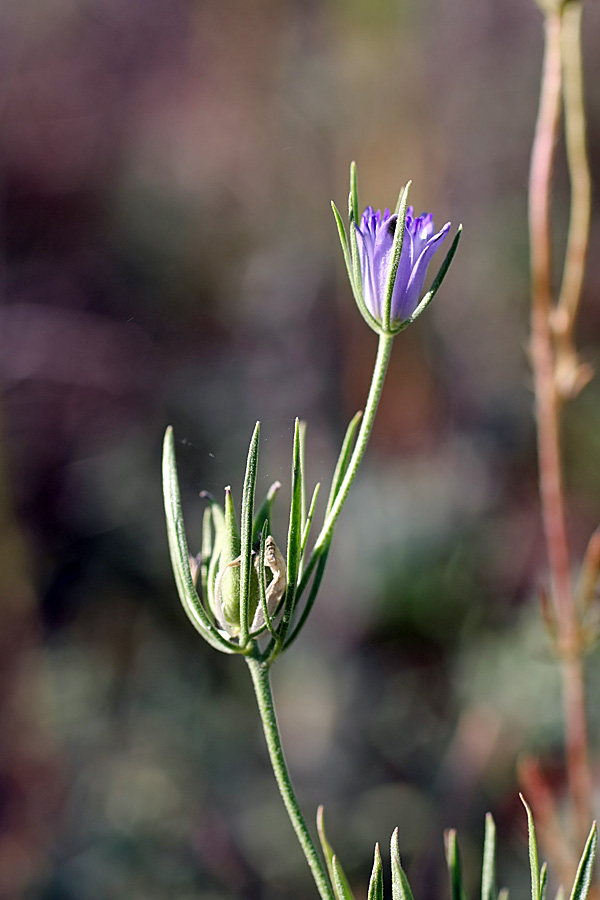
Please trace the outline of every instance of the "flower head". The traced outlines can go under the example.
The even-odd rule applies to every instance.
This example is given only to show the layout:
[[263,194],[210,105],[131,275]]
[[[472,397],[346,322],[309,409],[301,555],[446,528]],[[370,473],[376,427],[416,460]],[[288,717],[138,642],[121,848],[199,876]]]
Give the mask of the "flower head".
[[[450,228],[449,222],[435,235],[432,214],[423,213],[416,218],[411,205],[406,213],[401,254],[393,286],[391,303],[390,320],[394,326],[404,323],[413,315],[420,301],[428,265],[437,248],[444,240]],[[362,277],[364,301],[373,318],[379,322],[383,322],[387,283],[393,259],[393,246],[399,215],[393,214],[386,208],[383,214],[368,207],[363,214],[360,228],[355,224]]]
[[348,273],[356,303],[367,324],[380,335],[393,336],[402,330],[420,315],[436,294],[447,272],[456,251],[462,230],[460,226],[429,290],[422,296],[428,266],[437,248],[445,239],[451,226],[448,222],[436,234],[432,215],[424,213],[416,217],[412,206],[406,206],[410,182],[403,188],[394,214],[387,207],[383,213],[368,206],[359,220],[358,193],[355,163],[351,163],[349,210],[349,232],[348,236],[337,206],[332,205]]

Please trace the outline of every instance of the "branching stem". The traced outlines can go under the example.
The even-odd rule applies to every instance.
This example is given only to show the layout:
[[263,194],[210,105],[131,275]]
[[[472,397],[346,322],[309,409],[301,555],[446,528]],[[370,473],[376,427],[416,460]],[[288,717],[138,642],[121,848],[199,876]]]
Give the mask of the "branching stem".
[[534,379],[538,445],[540,491],[543,523],[552,583],[552,595],[558,631],[558,647],[561,661],[565,718],[567,766],[570,792],[573,798],[577,836],[585,838],[591,817],[590,804],[591,783],[589,766],[581,638],[571,579],[570,556],[567,535],[560,441],[560,404],[556,383],[556,363],[551,322],[552,315],[550,198],[556,139],[560,120],[562,55],[561,50],[562,15],[560,11],[550,11],[545,16],[545,51],[539,109],[531,161],[529,193],[529,217],[532,283],[531,350]]

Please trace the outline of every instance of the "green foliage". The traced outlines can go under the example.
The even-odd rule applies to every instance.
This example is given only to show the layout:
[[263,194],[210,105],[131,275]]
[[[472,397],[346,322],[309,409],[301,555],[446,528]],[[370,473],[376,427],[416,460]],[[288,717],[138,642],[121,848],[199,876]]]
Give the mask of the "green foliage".
[[[296,419],[293,446],[291,496],[285,560],[270,534],[270,524],[274,499],[280,486],[278,481],[272,485],[256,513],[254,509],[259,447],[260,423],[256,424],[249,447],[243,486],[239,529],[230,488],[226,488],[223,508],[208,494],[201,495],[209,503],[203,517],[202,550],[200,556],[190,558],[183,519],[176,464],[174,434],[169,427],[165,436],[163,458],[163,486],[168,536],[175,579],[182,605],[198,631],[212,646],[225,652],[250,655],[269,665],[295,640],[305,623],[315,601],[324,573],[335,522],[341,508],[341,490],[357,451],[357,434],[362,413],[357,413],[349,424],[332,477],[324,523],[310,551],[309,541],[320,484],[315,485],[307,511],[304,466],[304,425]],[[263,646],[256,643],[266,632],[268,640]]]
[[[506,889],[497,890],[496,865],[496,829],[492,814],[486,813],[481,885],[481,900],[508,900],[508,893]],[[354,900],[349,884],[325,834],[323,809],[320,805],[317,817],[317,827],[328,870],[337,900]],[[594,821],[583,851],[569,900],[587,900],[591,884],[593,865],[597,847],[597,827]],[[522,796],[521,798],[527,812],[532,900],[545,900],[547,884],[547,864],[539,865],[536,835],[532,812]],[[464,885],[456,830],[450,829],[444,833],[445,852],[450,884],[450,900],[468,900]],[[394,830],[390,844],[390,855],[392,886],[392,900],[414,900],[408,879],[401,865],[398,838],[398,828]],[[379,845],[376,844],[367,900],[383,900],[383,872]]]

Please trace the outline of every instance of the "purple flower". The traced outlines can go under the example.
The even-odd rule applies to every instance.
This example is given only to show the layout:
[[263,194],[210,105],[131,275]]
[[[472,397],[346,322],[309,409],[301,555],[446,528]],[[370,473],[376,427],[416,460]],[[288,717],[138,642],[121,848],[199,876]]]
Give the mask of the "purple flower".
[[[394,327],[406,322],[415,312],[420,302],[428,265],[437,248],[444,240],[450,228],[449,222],[435,235],[432,215],[424,213],[415,218],[412,205],[406,212],[402,249],[392,293],[390,323]],[[386,208],[383,214],[368,206],[362,216],[361,227],[355,226],[362,278],[364,302],[369,312],[377,322],[383,323],[386,287],[392,261],[392,249],[398,218]]]

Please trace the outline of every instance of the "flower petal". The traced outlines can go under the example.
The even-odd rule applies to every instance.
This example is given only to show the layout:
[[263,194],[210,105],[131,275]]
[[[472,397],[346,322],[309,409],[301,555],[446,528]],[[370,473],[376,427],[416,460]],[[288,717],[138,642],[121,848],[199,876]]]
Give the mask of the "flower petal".
[[398,297],[397,308],[393,306],[392,313],[393,320],[403,322],[407,320],[414,312],[419,302],[423,287],[429,263],[439,245],[445,238],[450,228],[450,222],[446,224],[436,235],[429,238],[424,244],[414,264],[402,295]]

